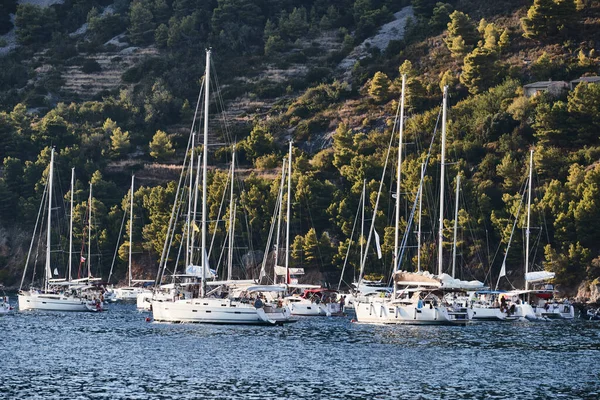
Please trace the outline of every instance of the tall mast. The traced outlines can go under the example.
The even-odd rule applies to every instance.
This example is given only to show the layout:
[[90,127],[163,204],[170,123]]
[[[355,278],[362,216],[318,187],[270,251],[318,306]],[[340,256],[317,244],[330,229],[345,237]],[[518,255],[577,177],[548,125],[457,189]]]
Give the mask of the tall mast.
[[[530,210],[531,206],[532,184],[533,157],[533,148],[530,152],[529,174],[528,185],[528,192],[527,215],[526,238],[526,251],[525,256],[526,254],[525,265],[525,278],[528,272],[529,262],[529,250],[530,228]],[[528,290],[528,283],[526,279],[525,280],[525,290]]]
[[230,203],[229,210],[230,214],[229,223],[229,236],[228,269],[228,274],[227,279],[228,281],[232,279],[233,250],[235,213],[234,204],[234,182],[235,160],[235,143],[233,147],[231,170],[231,174],[230,197]]
[[365,220],[366,188],[366,179],[363,179],[362,201],[361,220],[361,230],[359,242],[360,242],[360,258],[361,262],[362,262],[364,251],[364,226]]
[[92,183],[90,182],[89,200],[88,202],[89,206],[88,215],[88,258],[87,262],[88,268],[88,279],[91,278],[91,236],[92,214]]
[[277,277],[276,268],[278,265],[279,253],[280,241],[281,221],[282,217],[283,189],[285,183],[286,169],[286,165],[287,159],[284,157],[282,167],[282,174],[280,184],[280,189],[278,209],[278,217],[276,239],[275,245],[274,256],[274,278],[273,283],[277,285]]
[[285,266],[286,272],[285,281],[286,287],[289,283],[288,281],[289,271],[290,245],[290,221],[291,211],[290,213],[291,205],[291,189],[292,179],[291,181],[292,173],[292,140],[289,143],[288,168],[288,177],[287,198],[286,221],[287,221],[286,228],[286,253]]
[[129,244],[128,267],[128,286],[131,287],[132,283],[132,257],[133,235],[133,206],[134,184],[134,175],[132,175],[131,183],[130,198],[130,213],[129,236]]
[[46,258],[45,269],[45,290],[47,291],[49,288],[49,281],[52,277],[50,254],[51,256],[51,222],[52,200],[53,174],[54,160],[54,156],[55,150],[53,147],[51,151],[51,156],[49,172],[48,179],[48,205],[47,228]]
[[458,174],[456,178],[456,190],[455,205],[454,226],[453,241],[452,264],[452,277],[455,278],[456,268],[456,258],[457,236],[457,229],[459,200],[460,184],[460,174]]
[[398,155],[397,172],[396,199],[395,226],[394,258],[393,267],[393,271],[395,272],[399,266],[399,242],[400,220],[400,209],[401,179],[402,150],[403,142],[404,111],[405,93],[405,87],[406,75],[402,74],[402,87],[400,109],[400,115]]
[[421,166],[420,188],[418,192],[419,198],[418,224],[417,243],[417,271],[421,273],[421,241],[422,233],[421,235],[422,217],[422,203],[423,191],[424,179],[425,163],[423,162]]
[[445,174],[445,153],[446,131],[447,100],[447,86],[444,86],[443,95],[442,129],[441,158],[440,187],[440,204],[439,217],[438,246],[439,244],[438,253],[438,273],[440,276],[443,272],[443,246],[444,212],[444,196]]
[[70,282],[72,278],[72,253],[73,231],[73,219],[74,187],[74,181],[75,175],[74,168],[72,168],[71,179],[71,185],[70,208],[70,217],[69,240],[69,260],[68,267],[67,280]]
[[207,259],[206,252],[207,204],[206,205],[207,187],[207,173],[208,121],[209,105],[210,95],[209,91],[210,85],[210,59],[211,51],[209,48],[206,52],[205,90],[204,127],[203,154],[202,189],[202,201],[201,232],[202,236],[201,241],[201,261],[202,274],[201,297],[204,297],[205,292],[206,270],[207,266],[206,263]]
[[193,188],[193,192],[194,194],[191,198],[193,205],[193,211],[191,214],[191,219],[188,225],[190,228],[190,244],[188,249],[189,257],[189,264],[186,264],[186,267],[194,264],[194,250],[195,236],[197,228],[196,223],[197,210],[199,181],[201,164],[201,157],[199,154],[197,162],[197,168],[195,182]]
[[188,209],[186,231],[186,248],[185,263],[186,269],[193,261],[190,256],[192,251],[191,249],[193,246],[193,241],[192,237],[194,233],[192,226],[192,205],[194,197],[194,188],[197,190],[197,186],[194,187],[194,181],[193,176],[195,137],[195,132],[192,132],[192,138],[190,159],[189,174],[190,178],[189,182],[188,199]]

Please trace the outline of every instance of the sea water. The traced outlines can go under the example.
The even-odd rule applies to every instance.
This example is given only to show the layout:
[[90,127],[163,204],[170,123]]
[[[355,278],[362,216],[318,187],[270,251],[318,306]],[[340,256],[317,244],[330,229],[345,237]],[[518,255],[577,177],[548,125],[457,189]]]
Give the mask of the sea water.
[[138,312],[133,304],[114,304],[104,313],[16,312],[0,319],[0,399],[376,399],[544,399],[553,398],[576,399],[600,399],[600,321],[571,321],[480,323],[467,326],[383,326],[352,323],[349,317],[306,317],[293,324],[279,327],[174,324],[159,324],[145,321],[149,314]]

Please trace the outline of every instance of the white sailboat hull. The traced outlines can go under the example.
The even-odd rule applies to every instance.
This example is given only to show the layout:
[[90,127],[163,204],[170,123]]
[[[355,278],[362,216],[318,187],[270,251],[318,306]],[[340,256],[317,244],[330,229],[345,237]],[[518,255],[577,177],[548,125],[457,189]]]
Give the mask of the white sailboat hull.
[[494,321],[507,321],[519,319],[521,318],[517,310],[514,315],[507,315],[507,313],[500,310],[500,308],[490,307],[481,307],[473,306],[473,320]]
[[144,292],[138,294],[136,298],[136,306],[138,310],[142,310],[149,311],[151,310],[151,305],[153,300],[162,301],[173,301],[175,296],[171,293],[157,292],[158,293],[148,292]]
[[281,323],[296,322],[296,319],[291,319],[292,313],[291,315],[291,311],[288,306],[279,307],[272,305],[267,304],[262,308],[269,319],[274,321],[277,323]]
[[249,304],[225,299],[201,298],[197,299],[191,299],[171,301],[152,301],[152,310],[154,322],[192,323],[233,324],[272,325],[277,322],[270,319],[262,308],[258,309]]
[[102,303],[77,297],[70,296],[66,296],[59,294],[50,294],[26,292],[18,294],[19,311],[34,310],[54,311],[77,312],[91,312],[102,311],[103,309]]
[[544,319],[574,319],[575,315],[574,307],[569,304],[557,304],[559,303],[549,305],[548,308],[542,307],[535,307],[533,311],[534,311],[537,318]]
[[324,304],[308,303],[289,303],[288,306],[290,309],[292,315],[299,316],[327,316],[328,312]]
[[442,306],[432,306],[426,305],[420,308],[416,305],[410,304],[395,304],[388,302],[372,301],[374,302],[359,302],[355,304],[356,318],[359,323],[393,324],[426,325],[463,325],[469,323],[469,317],[467,313],[450,313],[446,307]]
[[289,308],[292,315],[297,316],[336,316],[343,315],[343,311],[339,303],[317,303],[311,300],[293,296],[291,296],[285,299],[285,302]]
[[530,304],[526,303],[521,303],[523,304],[516,305],[516,309],[515,314],[517,316],[521,319],[531,320],[535,320],[539,318],[536,314],[533,307]]
[[126,301],[136,301],[138,295],[143,293],[152,294],[152,291],[150,290],[139,287],[122,287],[114,289],[114,292],[117,300]]

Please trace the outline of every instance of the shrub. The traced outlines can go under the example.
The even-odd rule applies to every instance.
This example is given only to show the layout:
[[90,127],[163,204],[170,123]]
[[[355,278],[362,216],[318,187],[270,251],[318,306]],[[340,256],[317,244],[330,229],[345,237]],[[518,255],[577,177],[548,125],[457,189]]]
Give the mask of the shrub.
[[92,59],[87,59],[83,62],[81,70],[85,73],[88,74],[101,71],[102,69],[100,65],[96,60]]

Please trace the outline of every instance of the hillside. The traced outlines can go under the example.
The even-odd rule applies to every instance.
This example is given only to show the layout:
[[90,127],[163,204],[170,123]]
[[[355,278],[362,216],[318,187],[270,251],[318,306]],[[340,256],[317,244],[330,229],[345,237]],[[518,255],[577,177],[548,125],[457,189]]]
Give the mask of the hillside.
[[[535,191],[533,211],[535,256],[531,268],[556,271],[556,283],[569,295],[589,296],[600,276],[600,246],[597,241],[600,216],[600,136],[600,86],[593,77],[599,75],[600,2],[579,0],[498,1],[491,4],[476,1],[306,0],[216,0],[204,2],[170,0],[36,2],[3,0],[0,10],[0,159],[4,160],[0,184],[2,227],[0,281],[12,286],[21,271],[43,189],[40,183],[49,158],[49,145],[57,147],[61,179],[67,183],[70,167],[77,169],[79,213],[84,210],[88,182],[98,186],[94,207],[99,213],[94,230],[100,274],[106,276],[118,236],[131,172],[135,172],[141,186],[135,196],[140,221],[134,239],[139,245],[136,272],[152,278],[160,258],[174,187],[166,182],[178,180],[204,70],[204,49],[211,46],[218,83],[211,108],[210,132],[211,152],[211,219],[216,219],[233,141],[237,143],[240,183],[240,220],[245,220],[236,272],[243,277],[257,268],[245,256],[248,251],[264,249],[279,183],[279,170],[289,139],[295,143],[292,263],[305,267],[314,280],[337,282],[350,239],[364,179],[371,198],[367,213],[372,212],[400,95],[401,74],[407,75],[407,111],[401,200],[406,213],[401,216],[405,227],[415,196],[420,167],[434,132],[441,102],[441,86],[449,85],[450,105],[448,131],[449,179],[446,186],[452,188],[457,173],[464,177],[459,218],[459,274],[464,279],[496,280],[521,195],[530,147],[535,150]],[[390,275],[394,238],[392,200],[397,150],[392,150],[375,227],[382,239],[383,259],[369,261],[368,273]],[[436,140],[428,170],[423,252],[428,270],[434,270],[440,147]],[[509,254],[508,285],[522,285],[524,232],[517,230]],[[453,213],[445,214],[445,247],[451,250]],[[525,84],[546,81],[541,94],[531,96]],[[415,269],[416,251],[408,250],[403,269]],[[216,244],[224,241],[225,227],[216,226]],[[349,266],[359,267],[354,248],[350,253]],[[447,193],[447,210],[453,210],[453,193]],[[123,275],[124,261],[118,261],[117,276]],[[571,82],[583,76],[592,77],[585,83]]]

